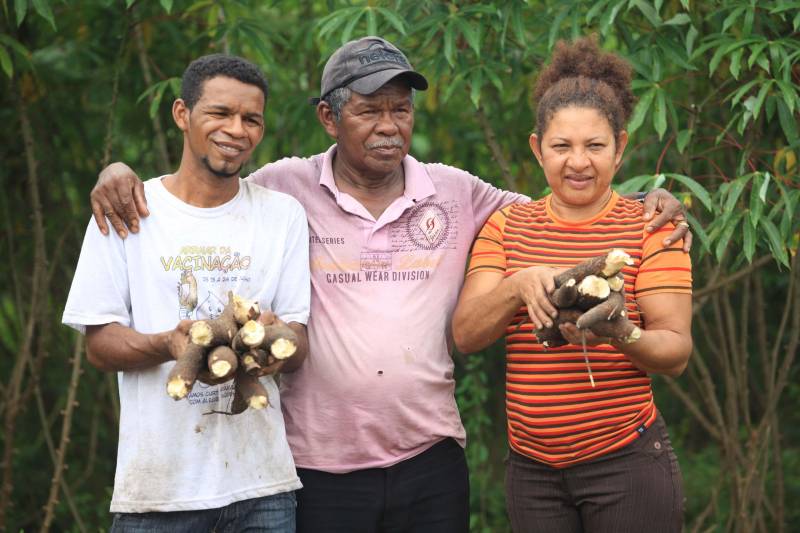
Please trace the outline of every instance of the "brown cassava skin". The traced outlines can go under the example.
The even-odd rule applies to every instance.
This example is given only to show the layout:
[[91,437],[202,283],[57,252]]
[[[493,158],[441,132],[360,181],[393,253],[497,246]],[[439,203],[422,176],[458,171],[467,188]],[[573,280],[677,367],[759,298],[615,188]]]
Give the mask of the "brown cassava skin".
[[180,400],[189,394],[197,378],[198,374],[204,365],[206,348],[192,343],[188,343],[183,353],[176,361],[167,379],[167,390],[169,395],[176,400]]
[[[295,353],[298,343],[298,338],[295,332],[285,324],[276,321],[275,323],[265,326],[265,339],[263,345],[272,355],[279,359],[284,359],[289,357]],[[288,341],[293,347],[289,355],[276,353],[275,342],[282,340]]]
[[[223,345],[213,348],[208,355],[207,366],[210,373],[217,379],[224,380],[227,378],[232,378],[238,366],[238,358],[235,352],[228,346]],[[220,362],[227,363],[227,371],[220,372]]]
[[[229,303],[224,309],[221,315],[215,319],[198,321],[193,324],[189,333],[191,342],[197,344],[208,347],[230,344],[239,329],[238,325],[234,317],[232,305]],[[210,329],[211,335],[210,339],[200,339],[199,334],[202,330],[202,324],[205,324]]]
[[613,320],[619,316],[624,315],[625,305],[625,299],[624,292],[616,292],[612,291],[606,300],[586,311],[576,322],[576,326],[581,329],[591,329],[597,323]]
[[268,393],[266,389],[257,377],[249,375],[240,367],[236,374],[235,381],[235,390],[234,399],[231,408],[232,414],[238,414],[248,408],[253,406],[254,400],[265,407],[269,405]]
[[548,348],[552,348],[566,345],[570,343],[564,338],[559,329],[559,325],[566,323],[577,321],[583,312],[582,310],[575,308],[569,308],[565,309],[560,309],[557,317],[552,326],[548,328],[544,328],[535,331],[538,340]]
[[580,283],[584,278],[590,275],[600,276],[605,278],[614,276],[620,271],[622,267],[609,271],[604,272],[608,265],[608,259],[610,255],[616,251],[613,249],[606,254],[589,259],[581,263],[554,277],[555,287],[560,287],[572,278],[576,283]]
[[578,297],[577,286],[574,284],[567,284],[565,283],[555,290],[550,297],[551,300],[554,306],[560,309],[568,308],[574,305]]
[[259,348],[255,348],[246,352],[241,355],[242,366],[247,373],[256,376],[260,374],[262,368],[269,364],[267,351]]

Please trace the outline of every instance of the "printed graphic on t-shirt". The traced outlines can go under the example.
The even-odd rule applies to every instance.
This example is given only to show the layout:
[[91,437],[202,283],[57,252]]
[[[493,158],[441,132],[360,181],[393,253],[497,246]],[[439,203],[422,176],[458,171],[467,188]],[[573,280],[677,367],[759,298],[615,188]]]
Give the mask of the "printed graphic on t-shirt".
[[[177,286],[177,296],[178,318],[191,320],[214,319],[221,314],[227,301],[227,293],[233,284],[250,281],[249,270],[252,261],[251,256],[231,249],[229,246],[183,245],[175,255],[160,257],[161,268],[166,272],[174,272]],[[220,398],[224,400],[232,397],[234,392],[232,382],[216,386],[211,386],[198,381],[187,398],[190,405],[218,404]]]
[[458,220],[459,204],[455,201],[428,201],[416,205],[405,213],[391,226],[390,241],[394,251],[404,252],[420,250],[455,249],[458,232]]

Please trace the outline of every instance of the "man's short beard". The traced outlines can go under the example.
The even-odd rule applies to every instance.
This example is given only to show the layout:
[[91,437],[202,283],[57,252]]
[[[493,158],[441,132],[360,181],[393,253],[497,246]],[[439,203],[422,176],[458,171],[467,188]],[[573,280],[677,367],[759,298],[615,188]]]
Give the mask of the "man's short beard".
[[203,164],[211,173],[220,178],[228,178],[237,177],[240,173],[243,167],[243,164],[235,170],[231,172],[227,172],[220,170],[215,169],[211,166],[207,156],[204,156],[202,159]]

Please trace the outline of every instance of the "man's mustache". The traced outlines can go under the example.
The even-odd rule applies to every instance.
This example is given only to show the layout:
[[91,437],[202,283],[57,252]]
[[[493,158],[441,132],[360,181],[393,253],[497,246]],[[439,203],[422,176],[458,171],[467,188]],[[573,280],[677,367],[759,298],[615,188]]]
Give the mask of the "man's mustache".
[[402,148],[404,145],[402,140],[397,138],[391,138],[372,143],[365,144],[367,149],[386,148]]

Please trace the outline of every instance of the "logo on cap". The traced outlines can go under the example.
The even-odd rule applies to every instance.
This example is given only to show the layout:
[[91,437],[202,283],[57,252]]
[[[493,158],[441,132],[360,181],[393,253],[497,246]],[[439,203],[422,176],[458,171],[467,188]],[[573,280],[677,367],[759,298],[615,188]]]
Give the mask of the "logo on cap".
[[384,47],[383,43],[374,43],[365,49],[355,52],[355,54],[358,59],[360,65],[368,65],[374,62],[385,61],[390,61],[406,67],[410,66],[406,59],[399,52],[394,52]]

